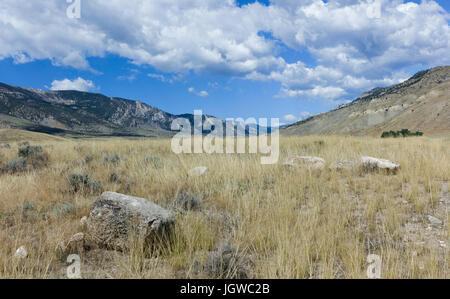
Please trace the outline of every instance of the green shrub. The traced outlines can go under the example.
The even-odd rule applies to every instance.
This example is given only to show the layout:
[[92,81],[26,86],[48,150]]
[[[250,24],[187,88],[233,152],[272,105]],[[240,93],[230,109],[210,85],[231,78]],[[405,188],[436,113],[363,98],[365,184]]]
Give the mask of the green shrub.
[[115,153],[108,153],[103,155],[103,163],[106,164],[117,164],[119,163],[121,159],[119,155]]
[[38,168],[42,166],[46,166],[48,163],[49,157],[48,159],[48,154],[44,152],[42,147],[40,146],[32,146],[28,145],[23,147],[19,148],[18,153],[19,157],[26,159],[28,164],[32,166],[34,168]]
[[18,153],[19,157],[23,157],[26,158],[35,156],[43,153],[43,148],[40,146],[34,146],[26,145],[28,146],[21,147],[18,149]]
[[403,129],[399,131],[386,131],[382,133],[381,138],[388,138],[393,137],[391,138],[404,137],[419,136],[423,136],[423,132],[418,131],[414,133],[410,131],[407,129]]
[[72,215],[76,214],[76,207],[73,203],[67,202],[61,202],[63,203],[58,203],[54,205],[53,210],[58,217],[60,217],[66,215]]
[[27,161],[25,158],[21,157],[18,158],[9,160],[5,165],[3,169],[3,171],[11,174],[13,173],[24,172],[26,169]]
[[77,174],[71,174],[68,179],[71,190],[72,193],[76,193],[80,192],[91,193],[91,194],[100,192],[102,188],[100,182],[91,179],[89,175]]

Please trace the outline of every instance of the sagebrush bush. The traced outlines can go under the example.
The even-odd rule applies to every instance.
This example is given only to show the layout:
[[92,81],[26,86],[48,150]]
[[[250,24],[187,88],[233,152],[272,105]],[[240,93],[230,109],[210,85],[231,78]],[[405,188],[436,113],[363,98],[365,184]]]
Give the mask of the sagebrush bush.
[[18,156],[22,158],[26,159],[27,163],[33,168],[38,168],[47,165],[49,160],[48,154],[44,152],[42,147],[40,146],[34,146],[26,145],[28,146],[20,147],[18,150]]
[[111,164],[115,164],[119,163],[121,159],[120,155],[119,155],[115,153],[108,153],[103,155],[103,163],[106,164],[110,163]]
[[35,156],[40,154],[43,153],[43,148],[40,146],[34,146],[26,145],[28,146],[21,147],[18,149],[18,153],[19,157],[23,157],[26,158]]
[[24,172],[26,169],[27,160],[25,158],[21,157],[18,158],[9,160],[5,165],[3,169],[3,172],[6,172],[11,174],[20,172]]
[[53,208],[54,213],[59,217],[66,215],[74,215],[76,211],[76,207],[73,203],[67,202],[63,202],[61,203],[57,203]]
[[92,193],[97,193],[101,192],[102,187],[100,182],[90,179],[92,178],[88,175],[80,174],[71,174],[68,180],[70,188],[72,193],[76,193],[80,192],[89,193],[94,194]]

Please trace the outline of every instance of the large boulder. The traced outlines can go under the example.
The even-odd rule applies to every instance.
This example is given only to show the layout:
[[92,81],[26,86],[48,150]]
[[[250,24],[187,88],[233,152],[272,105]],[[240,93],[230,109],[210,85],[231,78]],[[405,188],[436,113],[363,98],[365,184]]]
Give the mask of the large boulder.
[[362,158],[361,156],[361,161],[363,169],[367,172],[373,171],[382,170],[390,172],[396,172],[400,167],[400,165],[392,162],[388,160],[375,158],[371,157],[363,156]]
[[305,156],[295,156],[288,158],[283,164],[283,166],[293,167],[298,166],[303,166],[314,169],[323,169],[325,164],[325,160],[319,157]]
[[170,212],[144,198],[134,197],[112,192],[104,192],[93,204],[87,224],[88,233],[90,240],[99,246],[113,249],[122,250],[128,247],[129,241],[129,237],[136,234],[144,240],[148,244],[152,244],[157,240],[162,240],[169,235],[175,221],[174,215]]

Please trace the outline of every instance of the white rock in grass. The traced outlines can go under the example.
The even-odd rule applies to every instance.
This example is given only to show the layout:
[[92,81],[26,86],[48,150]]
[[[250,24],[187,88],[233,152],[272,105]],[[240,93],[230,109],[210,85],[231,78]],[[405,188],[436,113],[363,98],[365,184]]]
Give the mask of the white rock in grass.
[[189,176],[193,176],[198,177],[204,175],[208,169],[209,168],[204,166],[201,166],[194,168],[189,171]]
[[22,247],[19,247],[16,251],[14,255],[14,258],[20,259],[24,259],[27,258],[28,254],[28,253],[25,247],[24,246],[20,246]]
[[323,169],[325,164],[325,160],[319,157],[305,156],[295,156],[288,158],[283,164],[283,166],[288,166],[292,167],[297,166],[304,166],[309,167],[315,169]]
[[442,224],[443,222],[439,219],[433,216],[429,215],[428,214],[428,219],[431,224],[431,225],[438,226]]
[[367,171],[383,170],[394,171],[398,170],[400,167],[400,165],[392,162],[388,160],[375,158],[371,157],[363,156],[361,159],[362,167]]

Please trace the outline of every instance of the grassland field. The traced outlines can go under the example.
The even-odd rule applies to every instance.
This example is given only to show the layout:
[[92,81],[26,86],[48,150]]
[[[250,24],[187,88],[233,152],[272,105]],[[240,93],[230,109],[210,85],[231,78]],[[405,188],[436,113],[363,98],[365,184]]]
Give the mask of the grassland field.
[[[92,204],[102,191],[112,191],[145,198],[169,210],[180,193],[193,194],[201,203],[200,209],[176,213],[176,222],[173,241],[159,250],[150,253],[138,247],[122,252],[97,249],[81,253],[83,278],[224,278],[235,277],[258,278],[366,278],[367,256],[374,253],[382,257],[382,278],[449,278],[449,204],[450,156],[449,137],[436,138],[418,137],[399,139],[361,138],[333,136],[281,137],[279,164],[261,165],[259,155],[246,154],[178,155],[171,152],[170,139],[137,139],[115,138],[91,139],[69,139],[16,131],[2,131],[0,135],[0,164],[4,169],[8,161],[15,160],[22,142],[27,141],[32,145],[41,145],[49,160],[44,166],[17,172],[3,172],[0,176],[0,278],[65,278],[67,262],[58,250],[59,244],[82,230],[79,219],[88,215]],[[367,173],[359,169],[344,171],[331,170],[327,166],[332,162],[361,156],[371,156],[390,160],[400,164],[402,168],[395,174]],[[306,155],[322,157],[328,165],[322,170],[283,167],[282,162],[291,155]],[[208,254],[217,250],[227,242],[235,254],[228,266],[218,271],[207,270]],[[88,175],[98,188],[74,190],[69,178],[74,174]],[[199,165],[208,167],[208,173],[199,177],[188,176],[189,170]],[[27,247],[29,255],[25,260],[13,259],[14,252],[21,246]],[[430,225],[429,215],[443,221],[440,225]]]

